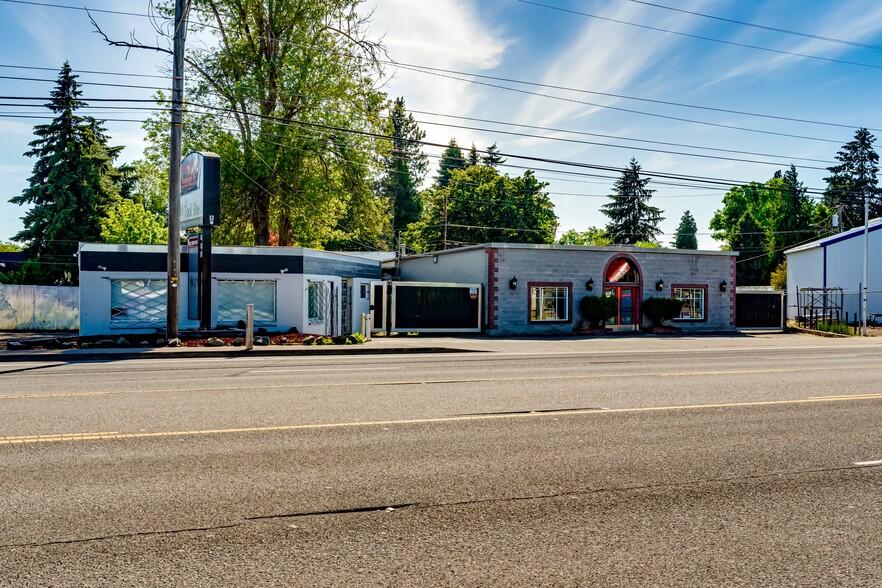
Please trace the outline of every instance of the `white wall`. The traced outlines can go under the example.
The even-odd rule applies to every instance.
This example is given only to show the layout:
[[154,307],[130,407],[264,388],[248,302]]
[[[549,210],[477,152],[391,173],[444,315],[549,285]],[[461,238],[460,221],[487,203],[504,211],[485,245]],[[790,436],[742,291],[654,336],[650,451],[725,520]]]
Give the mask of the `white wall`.
[[798,313],[797,303],[798,305],[797,288],[814,287],[823,287],[823,248],[819,247],[791,253],[787,257],[787,319],[794,319]]

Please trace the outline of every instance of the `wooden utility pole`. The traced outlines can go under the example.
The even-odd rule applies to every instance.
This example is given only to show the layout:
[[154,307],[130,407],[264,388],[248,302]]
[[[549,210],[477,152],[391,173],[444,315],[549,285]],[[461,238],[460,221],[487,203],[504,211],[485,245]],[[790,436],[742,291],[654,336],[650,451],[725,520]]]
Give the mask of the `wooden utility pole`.
[[447,192],[445,188],[445,191],[443,201],[443,244],[442,249],[445,250],[447,249],[447,239],[448,219],[447,215],[448,211],[448,203]]
[[169,201],[168,209],[167,294],[167,308],[166,341],[177,340],[179,333],[180,249],[180,201],[184,78],[184,51],[186,35],[187,10],[190,0],[175,0],[175,24],[173,40],[173,80],[171,114],[170,148]]

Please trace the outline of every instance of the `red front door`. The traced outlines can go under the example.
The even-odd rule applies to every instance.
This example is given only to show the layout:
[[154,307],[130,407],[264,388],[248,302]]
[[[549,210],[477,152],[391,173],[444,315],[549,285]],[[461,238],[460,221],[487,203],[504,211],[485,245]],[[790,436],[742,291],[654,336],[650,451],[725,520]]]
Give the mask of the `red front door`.
[[626,326],[635,324],[637,316],[637,302],[639,299],[639,287],[631,286],[607,286],[604,293],[608,296],[615,296],[618,301],[618,308],[617,313],[614,317],[607,321],[607,324]]

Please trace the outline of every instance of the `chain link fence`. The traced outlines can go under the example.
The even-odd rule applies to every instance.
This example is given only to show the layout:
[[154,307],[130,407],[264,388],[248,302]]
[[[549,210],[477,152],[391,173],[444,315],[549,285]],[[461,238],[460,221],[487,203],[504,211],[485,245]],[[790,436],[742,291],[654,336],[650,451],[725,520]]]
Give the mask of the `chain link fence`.
[[73,287],[0,285],[0,330],[19,331],[44,331],[79,330],[79,288]]

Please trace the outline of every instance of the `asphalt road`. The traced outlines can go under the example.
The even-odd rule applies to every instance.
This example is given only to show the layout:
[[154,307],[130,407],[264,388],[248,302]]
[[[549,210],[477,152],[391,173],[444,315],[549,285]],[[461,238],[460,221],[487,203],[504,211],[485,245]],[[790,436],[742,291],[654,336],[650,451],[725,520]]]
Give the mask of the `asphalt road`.
[[843,340],[789,344],[788,340],[744,342],[707,338],[664,345],[617,341],[613,350],[597,347],[543,353],[542,343],[510,353],[352,357],[162,360],[75,364],[0,363],[0,586],[882,586],[882,461],[882,393],[882,346]]

